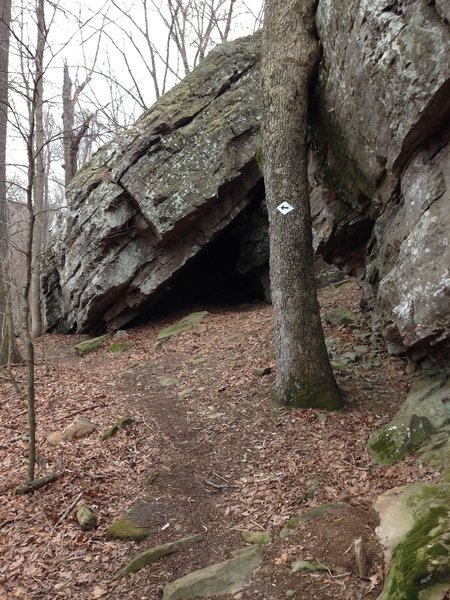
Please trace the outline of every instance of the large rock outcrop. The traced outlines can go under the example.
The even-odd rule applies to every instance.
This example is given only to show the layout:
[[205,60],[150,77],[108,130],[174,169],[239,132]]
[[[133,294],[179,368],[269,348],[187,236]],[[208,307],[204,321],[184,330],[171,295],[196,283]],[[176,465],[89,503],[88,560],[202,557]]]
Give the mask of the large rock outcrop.
[[331,186],[353,201],[370,198],[372,215],[377,218],[372,245],[367,261],[366,282],[371,285],[376,322],[390,342],[392,350],[402,352],[406,350],[418,358],[432,350],[446,356],[450,334],[450,258],[448,242],[450,231],[450,198],[449,177],[450,169],[449,130],[450,116],[450,26],[443,4],[418,0],[356,0],[346,3],[321,0],[319,4],[318,25],[324,51],[324,59],[319,82],[320,98],[316,137]]
[[[98,151],[93,158],[74,178],[68,196],[68,221],[62,257],[64,261],[48,279],[48,326],[83,331],[104,327],[117,329],[129,321],[157,298],[175,273],[205,246],[251,202],[252,192],[261,177],[255,156],[260,144],[259,78],[258,69],[260,39],[256,36],[220,47],[179,85],[162,98],[128,130]],[[50,299],[58,289],[62,290],[65,316],[56,313]]]
[[[431,350],[445,356],[450,339],[449,194],[450,33],[446,3],[417,0],[351,0],[346,3],[320,0],[317,20],[323,51],[312,115],[311,139],[313,148],[310,170],[315,249],[328,261],[359,277],[375,309],[375,319],[396,352],[408,351],[419,358]],[[99,151],[74,179],[68,198],[69,212],[63,251],[45,280],[48,328],[84,331],[120,327],[160,299],[175,277],[239,215],[250,227],[240,227],[244,246],[253,243],[256,255],[237,258],[236,269],[245,274],[252,263],[262,279],[266,248],[256,228],[265,222],[264,213],[253,212],[264,193],[256,157],[261,144],[259,82],[260,34],[217,47],[195,71],[151,108],[134,126]]]

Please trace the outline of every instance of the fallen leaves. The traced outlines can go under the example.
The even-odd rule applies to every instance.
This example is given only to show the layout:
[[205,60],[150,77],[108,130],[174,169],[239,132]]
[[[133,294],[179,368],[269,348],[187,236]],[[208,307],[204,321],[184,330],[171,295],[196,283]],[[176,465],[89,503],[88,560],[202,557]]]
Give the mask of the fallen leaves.
[[[395,411],[407,385],[399,359],[385,358],[382,369],[366,369],[363,361],[339,375],[349,401],[346,411],[320,422],[316,411],[275,411],[271,401],[274,371],[270,306],[255,306],[246,311],[210,309],[206,330],[185,333],[166,342],[155,354],[154,345],[159,328],[176,321],[183,314],[167,317],[159,323],[143,325],[129,333],[131,347],[126,353],[115,355],[102,350],[82,360],[70,350],[75,342],[69,336],[47,335],[39,342],[46,347],[37,370],[38,447],[47,464],[46,470],[62,469],[62,478],[28,498],[15,496],[14,488],[26,474],[26,415],[10,383],[0,380],[2,407],[0,458],[3,468],[0,475],[2,563],[0,567],[0,597],[27,599],[75,597],[80,600],[107,598],[113,600],[155,598],[162,584],[193,567],[222,559],[241,542],[231,533],[256,527],[274,531],[274,555],[266,581],[279,580],[279,588],[269,583],[262,597],[270,600],[284,597],[283,578],[290,560],[298,557],[299,546],[279,547],[277,532],[290,517],[318,504],[337,501],[368,508],[379,493],[415,477],[416,467],[411,459],[390,468],[372,466],[365,446],[368,435]],[[179,563],[171,559],[120,583],[111,583],[112,575],[123,563],[127,555],[136,551],[134,544],[106,540],[105,528],[140,496],[170,500],[175,517],[166,514],[154,529],[155,542],[166,541],[173,531],[190,534],[193,528],[208,532],[205,544]],[[353,590],[358,598],[360,582],[353,575],[347,582],[319,575],[304,577],[303,597],[347,599]],[[54,429],[64,429],[76,415],[85,415],[97,426],[92,436],[73,442],[65,440],[53,448],[44,441]],[[80,531],[72,510],[66,512],[77,498],[93,508],[100,519],[97,531]],[[357,308],[357,292],[347,288],[321,295],[324,311],[340,302]],[[123,413],[134,417],[134,424],[102,444],[100,434]],[[357,332],[344,328],[334,331],[326,324],[326,330],[339,338],[343,351],[352,347]],[[369,596],[381,582],[378,574],[365,583]],[[309,528],[304,532],[307,543],[315,540]],[[420,474],[423,479],[434,476],[426,467]],[[256,378],[254,369],[272,370]],[[159,473],[153,480],[148,474]]]

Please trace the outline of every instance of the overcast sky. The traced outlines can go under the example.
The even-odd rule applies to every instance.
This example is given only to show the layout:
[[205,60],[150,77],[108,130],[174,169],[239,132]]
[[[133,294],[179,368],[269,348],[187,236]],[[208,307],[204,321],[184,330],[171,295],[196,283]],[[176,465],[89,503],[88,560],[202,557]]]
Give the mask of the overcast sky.
[[[45,58],[45,104],[57,127],[61,127],[62,106],[61,101],[64,61],[69,65],[71,77],[74,83],[84,81],[87,71],[93,69],[89,84],[84,89],[81,102],[86,111],[103,106],[106,112],[115,109],[117,119],[126,124],[132,123],[142,113],[142,107],[132,98],[138,96],[134,88],[137,83],[143,103],[148,107],[155,101],[155,91],[145,64],[149,59],[149,53],[143,38],[131,20],[139,26],[144,26],[143,2],[148,4],[148,21],[151,38],[161,55],[166,51],[167,29],[157,11],[149,6],[152,0],[115,0],[118,7],[114,6],[114,0],[46,0],[46,21],[49,28],[49,35]],[[33,54],[36,36],[35,19],[35,0],[22,0],[13,4],[13,35],[11,39],[10,75],[12,81],[11,100],[14,109],[22,115],[21,120],[25,124],[27,114],[26,105],[14,91],[23,87],[23,78],[21,74],[24,65],[19,56],[17,39],[22,39],[22,55]],[[263,0],[236,0],[235,16],[229,39],[252,33],[255,28],[255,19],[251,14],[260,15]],[[12,124],[9,128],[9,160],[19,174],[24,154],[21,135]],[[172,50],[171,59],[172,71],[180,67]],[[161,10],[167,14],[167,0],[157,0]],[[114,87],[115,102],[111,101],[111,80],[119,82]],[[167,88],[176,83],[176,76],[168,75]],[[61,169],[55,164],[55,178],[61,177]],[[27,68],[34,69],[32,60]],[[134,82],[130,75],[129,70],[133,72]],[[157,71],[163,70],[161,62]]]

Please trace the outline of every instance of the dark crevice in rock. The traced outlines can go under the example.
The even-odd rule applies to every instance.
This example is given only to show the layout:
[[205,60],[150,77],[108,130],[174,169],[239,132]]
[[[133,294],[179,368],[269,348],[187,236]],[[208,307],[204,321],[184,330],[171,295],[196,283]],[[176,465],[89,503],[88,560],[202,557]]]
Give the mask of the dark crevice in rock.
[[393,1],[388,3],[388,5],[382,8],[381,11],[383,13],[391,13],[395,15],[396,16],[401,17],[404,15],[405,9],[405,5],[409,4],[409,2],[407,2],[400,0],[395,0]]
[[400,153],[393,166],[397,172],[401,171],[416,151],[429,140],[436,136],[440,137],[442,131],[449,127],[450,123],[450,79],[448,79],[432,97],[428,105],[421,115],[417,123],[413,126],[404,140]]
[[237,71],[230,77],[228,81],[224,83],[220,89],[215,93],[214,98],[215,100],[221,96],[226,92],[231,89],[232,85],[236,83],[244,76],[253,68],[254,64],[248,64],[242,71]]
[[367,252],[367,246],[370,240],[374,225],[374,219],[369,216],[368,217],[356,218],[348,223],[345,228],[339,229],[337,228],[323,252],[323,257],[325,261],[336,266],[352,276],[360,276],[364,270]]
[[132,166],[136,164],[142,158],[149,155],[153,152],[157,152],[161,147],[161,135],[158,134],[151,136],[142,147],[138,141],[135,148],[131,147],[127,153],[126,160],[120,162],[118,167],[114,168],[111,173],[112,180],[118,185],[122,187],[121,180],[122,178]]

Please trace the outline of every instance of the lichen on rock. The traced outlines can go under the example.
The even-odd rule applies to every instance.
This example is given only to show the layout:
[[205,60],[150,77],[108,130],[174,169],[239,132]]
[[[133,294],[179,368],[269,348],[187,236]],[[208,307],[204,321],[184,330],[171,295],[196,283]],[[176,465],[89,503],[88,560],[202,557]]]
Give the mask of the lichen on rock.
[[450,394],[450,378],[444,373],[431,377],[423,377],[417,380],[398,412],[390,422],[373,433],[368,442],[368,447],[374,462],[384,464],[393,464],[400,461],[409,453],[420,448],[430,437],[434,433],[439,431],[447,425],[450,420],[450,404],[445,400]]
[[[450,484],[413,484],[399,490],[402,509],[409,521],[405,531],[394,547],[390,564],[390,568],[380,600],[441,600],[450,586]],[[389,518],[391,508],[388,503],[380,512],[381,523]]]

